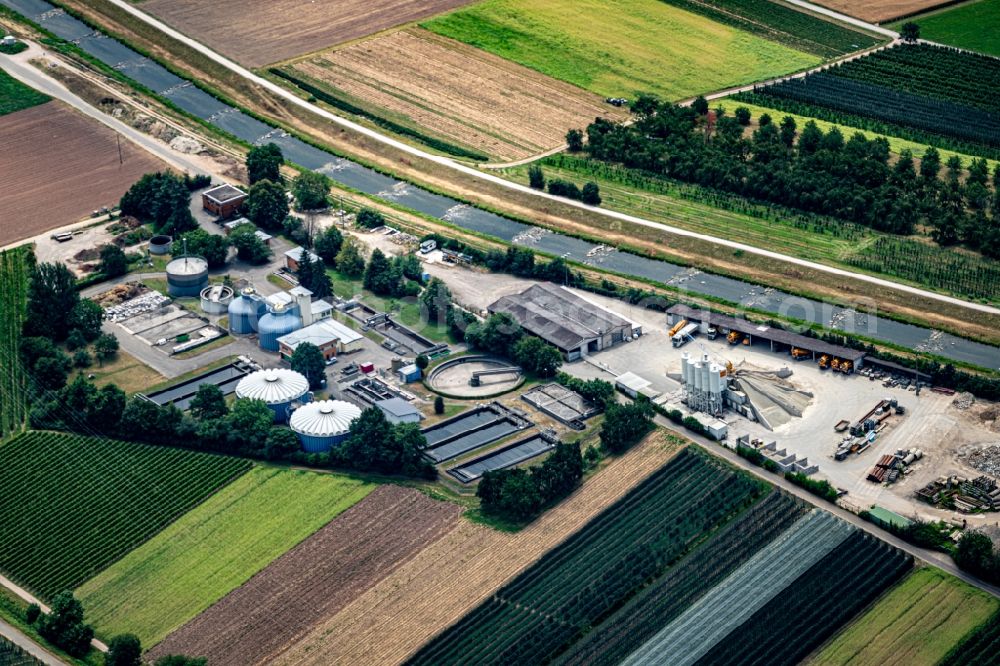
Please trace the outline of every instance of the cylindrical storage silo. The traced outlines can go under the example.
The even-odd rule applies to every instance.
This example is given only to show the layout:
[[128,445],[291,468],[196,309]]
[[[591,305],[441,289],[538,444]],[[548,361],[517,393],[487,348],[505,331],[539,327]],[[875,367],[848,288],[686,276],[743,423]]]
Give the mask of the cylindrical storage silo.
[[239,335],[248,335],[257,332],[259,319],[266,313],[266,305],[253,288],[248,287],[242,290],[240,296],[231,302],[228,308],[229,326],[232,333]]
[[682,354],[682,383],[686,386],[690,384],[690,355],[687,351]]
[[338,400],[324,400],[305,405],[293,411],[290,420],[290,427],[299,437],[304,451],[312,453],[328,451],[348,437],[351,423],[362,414],[360,408],[351,403]]
[[207,313],[216,315],[227,314],[229,306],[233,300],[233,291],[231,287],[224,285],[212,285],[202,290],[200,296],[202,310]]
[[186,256],[174,259],[166,265],[167,286],[169,295],[176,297],[198,297],[203,289],[208,286],[208,265],[206,260],[200,257]]
[[719,365],[711,364],[709,378],[709,392],[713,394],[721,394],[721,381],[720,374],[722,369]]
[[702,379],[702,366],[701,362],[696,362],[693,367],[693,385],[696,390],[703,390]]
[[149,253],[152,255],[166,255],[171,253],[172,247],[172,238],[168,235],[155,235],[150,240],[148,246]]
[[264,401],[274,411],[274,420],[278,422],[287,420],[294,403],[310,402],[309,383],[305,376],[290,369],[279,368],[256,371],[246,376],[238,383],[235,392],[238,399],[251,399]]
[[302,319],[287,306],[279,304],[270,308],[268,313],[261,318],[258,324],[259,343],[262,349],[274,352],[279,350],[278,338],[282,337],[302,327]]

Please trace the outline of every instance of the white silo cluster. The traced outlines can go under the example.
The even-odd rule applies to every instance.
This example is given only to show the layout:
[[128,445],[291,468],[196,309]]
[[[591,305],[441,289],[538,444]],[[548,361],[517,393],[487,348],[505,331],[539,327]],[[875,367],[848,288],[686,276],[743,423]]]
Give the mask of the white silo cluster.
[[727,383],[723,376],[725,368],[711,361],[707,352],[699,357],[692,357],[690,353],[684,352],[682,359],[682,380],[685,391],[686,403],[690,409],[718,416],[723,412],[723,393]]

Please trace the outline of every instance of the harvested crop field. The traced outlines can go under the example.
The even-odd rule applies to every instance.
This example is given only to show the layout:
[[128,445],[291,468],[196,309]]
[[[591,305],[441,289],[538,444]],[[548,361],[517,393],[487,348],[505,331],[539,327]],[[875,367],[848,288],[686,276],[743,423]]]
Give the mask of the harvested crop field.
[[372,113],[416,128],[420,131],[503,160],[517,160],[561,145],[568,129],[583,127],[598,115],[620,120],[628,113],[604,103],[601,97],[459,42],[419,29],[411,29],[380,36],[317,55],[286,68],[299,78]]
[[500,532],[480,525],[465,522],[426,549],[317,628],[272,662],[286,665],[346,663],[388,664],[402,662],[431,638],[455,622],[502,586],[656,471],[676,454],[683,442],[658,429],[642,443],[584,482],[578,491],[523,530],[514,534]]
[[871,22],[878,23],[905,16],[909,16],[946,3],[948,0],[822,0],[818,4],[845,14]]
[[285,60],[351,40],[362,38],[396,26],[430,17],[466,4],[471,0],[342,0],[337,2],[308,0],[218,0],[211,2],[196,0],[147,0],[142,7],[181,31],[247,66],[256,67]]
[[873,606],[837,636],[816,656],[807,662],[811,666],[827,665],[874,664],[909,666],[931,666],[940,662],[950,649],[990,617],[1000,605],[995,598],[938,569],[925,568],[915,572],[890,591]]
[[461,510],[457,505],[434,500],[413,489],[388,485],[382,486],[237,589],[163,641],[148,655],[151,659],[170,654],[184,654],[205,657],[215,666],[267,663],[283,648],[362,594],[455,526]]
[[0,172],[0,207],[5,222],[0,226],[0,245],[22,240],[77,221],[99,207],[115,205],[128,188],[145,173],[165,169],[166,165],[129,141],[121,141],[123,163],[119,159],[117,135],[114,131],[54,101],[4,116],[0,128],[0,144],[3,148],[3,168]]

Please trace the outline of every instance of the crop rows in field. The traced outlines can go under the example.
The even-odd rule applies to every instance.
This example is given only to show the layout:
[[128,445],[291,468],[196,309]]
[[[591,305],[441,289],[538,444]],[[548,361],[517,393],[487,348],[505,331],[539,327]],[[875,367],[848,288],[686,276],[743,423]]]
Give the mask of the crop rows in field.
[[26,296],[31,263],[31,251],[27,246],[0,253],[0,397],[0,440],[21,427],[27,418],[27,377],[19,356],[21,330],[25,315]]
[[853,266],[904,279],[910,280],[965,296],[993,301],[1000,300],[1000,262],[975,255],[961,253],[925,243],[906,239],[880,237],[872,244],[860,251],[847,256],[844,260]]
[[4,636],[0,634],[0,663],[4,666],[35,666],[43,664],[40,660],[36,659]]
[[0,571],[45,599],[63,590],[73,588],[153,535],[177,517],[250,468],[249,461],[177,449],[164,448],[50,432],[29,432],[0,447]]
[[855,531],[852,535],[805,572],[781,593],[717,643],[696,663],[700,665],[722,665],[735,664],[777,666],[797,664],[830,636],[842,625],[908,572],[912,566],[912,557],[861,531]]
[[835,76],[873,84],[918,95],[993,112],[997,109],[996,95],[1000,89],[1000,59],[933,45],[902,45],[845,63],[829,70]]
[[767,96],[793,100],[875,119],[890,123],[910,126],[930,133],[953,137],[963,141],[976,142],[1000,148],[1000,115],[969,106],[891,88],[887,86],[832,75],[828,73],[818,73],[799,79],[793,79],[757,90]]
[[655,578],[690,550],[697,540],[765,491],[762,483],[730,469],[700,453],[687,449],[620,501],[616,503],[420,651],[410,661],[415,664],[518,663],[540,663],[555,656],[586,628],[595,624],[638,591],[648,579]]
[[855,528],[825,512],[814,510],[758,552],[722,582],[715,586],[622,662],[627,666],[650,666],[660,663],[663,654],[673,655],[672,666],[688,666],[694,663],[733,630],[776,597],[803,573],[833,550],[847,538]]
[[1000,651],[1000,613],[999,611],[948,654],[939,666],[993,666]]
[[831,58],[876,45],[881,40],[873,35],[867,34],[770,0],[664,0],[669,4],[700,14],[719,22],[824,58]]
[[557,662],[562,666],[610,666],[618,664],[648,639],[785,530],[803,514],[804,506],[792,497],[780,492],[774,492],[727,526],[717,535],[655,581],[621,609],[591,631]]
[[4,70],[0,68],[0,116],[45,103],[51,98],[23,84],[9,75]]

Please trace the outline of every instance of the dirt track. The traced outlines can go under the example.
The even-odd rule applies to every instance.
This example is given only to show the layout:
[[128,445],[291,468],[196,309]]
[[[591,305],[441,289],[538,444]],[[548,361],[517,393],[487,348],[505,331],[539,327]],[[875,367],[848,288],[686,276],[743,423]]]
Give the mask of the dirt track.
[[153,14],[184,33],[251,67],[259,67],[376,33],[395,26],[430,17],[467,4],[470,0],[317,0],[216,0],[210,3],[199,0],[148,0],[142,3],[142,9]]
[[476,149],[501,160],[517,160],[563,145],[568,129],[583,128],[598,115],[622,120],[628,114],[605,103],[600,97],[462,43],[416,28],[373,38],[312,57],[292,66],[299,74],[378,113],[405,118],[428,133]]
[[817,4],[857,18],[872,22],[885,22],[899,17],[926,10],[945,3],[948,0],[820,0]]
[[123,161],[119,162],[118,142],[114,131],[57,102],[53,101],[4,116],[0,126],[0,211],[0,246],[78,221],[97,208],[116,204],[128,188],[145,173],[165,169],[166,165],[128,141],[120,142]]
[[436,634],[451,625],[489,595],[655,471],[676,453],[679,445],[666,439],[665,431],[657,431],[642,444],[585,481],[581,489],[525,529],[513,535],[466,522],[416,556],[275,659],[273,663],[287,666],[339,664],[387,664],[401,662]]
[[162,641],[148,656],[155,659],[171,653],[205,657],[215,666],[238,666],[271,662],[273,655],[350,602],[454,527],[460,513],[458,505],[433,500],[415,490],[386,484],[378,488],[362,501],[336,518],[311,537],[281,557],[247,582]]

